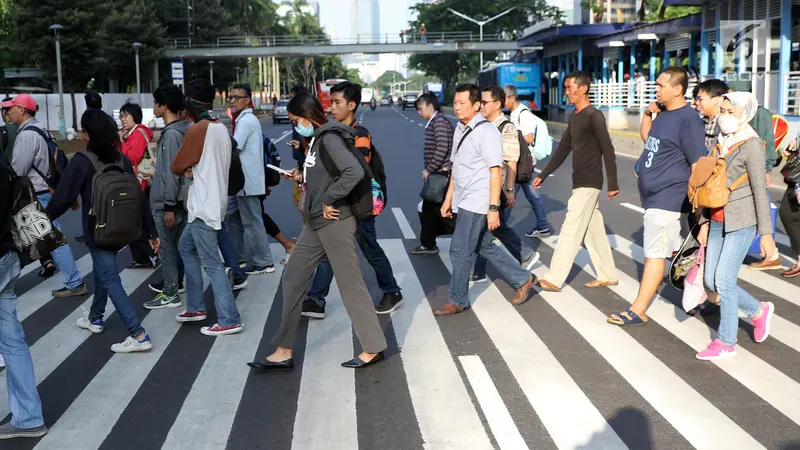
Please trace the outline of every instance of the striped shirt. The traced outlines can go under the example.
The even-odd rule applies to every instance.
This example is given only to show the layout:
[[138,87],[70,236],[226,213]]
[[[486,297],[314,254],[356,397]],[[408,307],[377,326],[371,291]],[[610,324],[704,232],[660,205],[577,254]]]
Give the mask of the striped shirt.
[[719,132],[717,124],[718,115],[712,118],[708,118],[703,115],[703,119],[705,126],[705,145],[709,152],[713,149],[717,142],[717,139]]
[[451,166],[450,159],[453,143],[454,127],[446,117],[440,113],[436,113],[429,122],[426,128],[424,144],[424,168],[429,173],[433,173],[449,171]]

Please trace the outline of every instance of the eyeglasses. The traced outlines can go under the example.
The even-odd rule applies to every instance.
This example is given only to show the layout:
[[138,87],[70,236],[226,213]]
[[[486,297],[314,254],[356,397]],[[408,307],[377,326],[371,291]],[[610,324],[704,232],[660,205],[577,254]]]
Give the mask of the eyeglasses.
[[242,99],[249,99],[249,97],[243,96],[239,96],[233,95],[229,97],[229,102],[235,102]]
[[495,100],[487,101],[482,100],[479,102],[483,105],[486,105],[490,103],[499,102],[499,100]]

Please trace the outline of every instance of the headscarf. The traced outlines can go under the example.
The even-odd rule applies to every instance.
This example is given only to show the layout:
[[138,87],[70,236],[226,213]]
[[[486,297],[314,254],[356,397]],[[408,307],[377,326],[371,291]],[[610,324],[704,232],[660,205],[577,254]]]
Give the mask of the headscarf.
[[747,92],[731,92],[723,95],[721,102],[727,99],[735,106],[743,106],[743,111],[740,120],[741,126],[737,132],[726,136],[720,133],[718,141],[720,143],[721,151],[720,157],[726,155],[731,147],[753,137],[760,138],[756,131],[749,125],[755,116],[758,106],[758,100],[754,94]]

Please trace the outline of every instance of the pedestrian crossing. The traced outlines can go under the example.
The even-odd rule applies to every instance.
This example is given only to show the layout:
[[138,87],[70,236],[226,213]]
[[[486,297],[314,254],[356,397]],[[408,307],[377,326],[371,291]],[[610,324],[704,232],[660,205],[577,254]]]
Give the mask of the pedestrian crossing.
[[[512,290],[490,266],[489,277],[496,282],[475,285],[470,291],[472,310],[453,317],[435,318],[430,310],[446,300],[450,271],[449,238],[439,238],[440,256],[408,256],[413,239],[380,239],[406,302],[389,317],[379,317],[389,343],[386,362],[362,371],[343,370],[338,364],[360,351],[335,283],[330,290],[325,320],[304,321],[298,333],[295,371],[278,374],[251,373],[244,363],[268,355],[275,346],[269,343],[281,320],[282,298],[280,283],[283,267],[273,274],[250,276],[248,288],[235,294],[246,331],[236,335],[213,338],[199,334],[201,324],[179,324],[174,317],[178,309],[147,311],[140,305],[154,295],[146,286],[161,275],[148,270],[121,269],[123,284],[154,343],[151,352],[113,355],[108,347],[128,334],[109,300],[105,333],[96,336],[75,326],[77,319],[87,314],[92,298],[51,299],[50,291],[61,286],[59,275],[34,283],[20,283],[18,314],[25,328],[50,434],[38,440],[5,442],[2,449],[322,449],[339,450],[364,449],[679,449],[789,449],[800,445],[800,285],[771,273],[741,269],[740,284],[761,300],[776,304],[771,338],[762,344],[752,343],[750,323],[741,320],[738,357],[714,362],[699,362],[693,357],[714,335],[718,317],[689,317],[680,308],[680,292],[664,286],[648,311],[649,325],[627,329],[605,324],[606,315],[623,309],[635,301],[643,258],[642,247],[623,236],[609,234],[621,281],[618,286],[590,290],[582,285],[595,276],[587,251],[580,249],[567,285],[561,293],[541,292],[521,307],[511,306]],[[533,273],[544,276],[558,238],[528,240],[542,255]],[[88,254],[77,262],[92,293],[94,279]],[[373,296],[380,295],[371,267],[362,259],[363,273]],[[211,323],[215,320],[212,293],[206,282],[205,298]],[[0,398],[7,399],[6,377],[0,377]],[[9,415],[8,403],[0,400],[0,417]],[[283,249],[273,243],[275,255]]]

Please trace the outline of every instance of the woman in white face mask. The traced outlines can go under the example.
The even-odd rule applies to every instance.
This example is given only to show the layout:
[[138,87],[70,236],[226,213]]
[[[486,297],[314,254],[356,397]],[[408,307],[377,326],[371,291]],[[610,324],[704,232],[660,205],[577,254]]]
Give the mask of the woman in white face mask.
[[759,302],[751,295],[736,284],[739,270],[756,233],[761,234],[762,255],[770,259],[777,250],[772,236],[773,227],[766,184],[765,153],[763,142],[749,124],[755,114],[758,105],[754,94],[742,92],[723,94],[718,122],[721,133],[718,139],[718,156],[724,156],[727,162],[727,185],[731,186],[745,174],[748,178],[731,192],[727,206],[705,211],[699,237],[700,243],[707,244],[705,266],[705,285],[720,295],[720,323],[717,338],[704,350],[697,354],[697,359],[708,360],[735,356],[738,326],[738,309],[750,316],[754,327],[754,340],[761,343],[769,336],[771,319],[774,313],[774,305],[770,302]]

